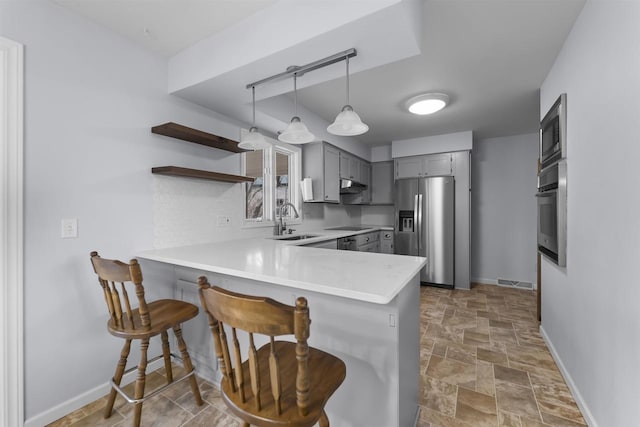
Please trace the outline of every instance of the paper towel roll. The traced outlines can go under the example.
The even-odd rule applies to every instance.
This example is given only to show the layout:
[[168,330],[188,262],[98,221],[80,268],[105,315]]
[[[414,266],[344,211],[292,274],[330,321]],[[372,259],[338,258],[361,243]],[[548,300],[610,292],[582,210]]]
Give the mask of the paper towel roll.
[[309,201],[313,200],[313,196],[312,179],[310,178],[304,178],[301,182],[301,190],[303,201]]

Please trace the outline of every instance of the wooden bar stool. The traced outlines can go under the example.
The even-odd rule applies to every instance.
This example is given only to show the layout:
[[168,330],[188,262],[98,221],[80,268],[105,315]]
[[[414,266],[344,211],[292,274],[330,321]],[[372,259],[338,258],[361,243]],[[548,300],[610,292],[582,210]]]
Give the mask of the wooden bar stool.
[[[132,259],[129,264],[116,260],[102,259],[95,250],[90,254],[92,264],[104,293],[110,317],[107,326],[109,332],[114,336],[125,339],[125,344],[121,352],[114,376],[110,383],[112,387],[103,417],[110,418],[117,392],[121,394],[126,401],[135,405],[133,425],[139,427],[143,402],[174,384],[188,378],[197,404],[202,405],[202,401],[192,364],[182,335],[181,324],[195,317],[199,311],[198,307],[192,304],[176,300],[163,299],[147,303],[145,300],[141,269],[136,259]],[[167,379],[167,384],[145,395],[146,368],[148,363],[147,354],[150,338],[161,334],[163,354],[151,360],[150,363],[163,357]],[[120,386],[123,375],[136,369],[138,373],[133,398],[127,395]],[[125,371],[132,340],[140,340],[141,356],[138,366]],[[186,374],[174,380],[171,364],[171,358],[182,360]],[[173,329],[181,354],[181,358],[171,353],[167,334],[168,329]],[[132,309],[125,283],[133,283],[138,303],[138,308]]]
[[[201,303],[208,315],[216,353],[222,374],[221,389],[223,400],[233,413],[243,420],[243,426],[313,426],[317,421],[321,427],[329,427],[329,421],[323,408],[330,397],[345,379],[346,367],[343,361],[332,355],[307,345],[310,327],[309,311],[306,299],[302,297],[297,298],[295,306],[285,305],[269,298],[249,296],[210,286],[205,277],[199,277]],[[237,330],[245,331],[248,335],[248,356],[242,360]],[[265,344],[257,350],[254,341],[254,333],[268,336]],[[275,341],[275,336],[295,335],[296,342]],[[233,355],[229,351],[227,334],[230,330]]]

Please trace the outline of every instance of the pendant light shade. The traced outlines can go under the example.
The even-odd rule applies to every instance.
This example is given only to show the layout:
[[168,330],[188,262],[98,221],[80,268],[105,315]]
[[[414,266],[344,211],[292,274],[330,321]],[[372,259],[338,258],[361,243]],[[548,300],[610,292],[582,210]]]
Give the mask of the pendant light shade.
[[369,129],[368,125],[362,122],[359,116],[349,104],[349,58],[347,55],[346,60],[346,103],[332,124],[327,127],[327,131],[332,134],[342,136],[354,136],[366,133]]
[[317,138],[310,132],[306,126],[297,115],[297,73],[294,73],[294,111],[295,113],[286,129],[277,137],[279,141],[291,144],[303,144],[311,142]]
[[345,105],[337,116],[335,120],[327,129],[329,133],[342,136],[352,136],[366,133],[369,129],[368,125],[364,124],[357,113],[353,109],[350,105]]
[[291,121],[287,128],[280,134],[278,138],[280,141],[292,144],[302,144],[311,142],[315,140],[315,136],[309,131],[305,124],[301,121],[299,117],[294,116]]
[[252,86],[252,97],[253,117],[253,121],[252,126],[249,130],[249,132],[243,135],[239,144],[238,143],[238,148],[246,150],[261,150],[266,148],[270,146],[270,144],[258,130],[258,129],[255,125],[255,86]]

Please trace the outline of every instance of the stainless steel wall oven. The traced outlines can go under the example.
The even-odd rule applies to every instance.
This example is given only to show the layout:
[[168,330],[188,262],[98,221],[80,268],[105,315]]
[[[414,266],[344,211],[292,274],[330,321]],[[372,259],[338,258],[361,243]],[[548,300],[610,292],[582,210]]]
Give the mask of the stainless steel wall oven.
[[553,262],[562,267],[566,266],[567,219],[567,169],[566,160],[561,160],[543,169],[538,176],[537,211],[537,243],[538,251]]

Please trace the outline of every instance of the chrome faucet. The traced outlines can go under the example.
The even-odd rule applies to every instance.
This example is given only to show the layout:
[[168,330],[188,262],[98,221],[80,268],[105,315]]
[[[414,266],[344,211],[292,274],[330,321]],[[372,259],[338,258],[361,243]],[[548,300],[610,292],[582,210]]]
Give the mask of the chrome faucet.
[[279,224],[277,224],[276,231],[276,235],[283,235],[286,230],[286,224],[283,220],[283,215],[284,215],[283,211],[286,206],[290,206],[293,210],[294,212],[295,218],[299,218],[299,214],[296,208],[292,203],[288,202],[286,202],[281,205],[278,210],[279,210]]

